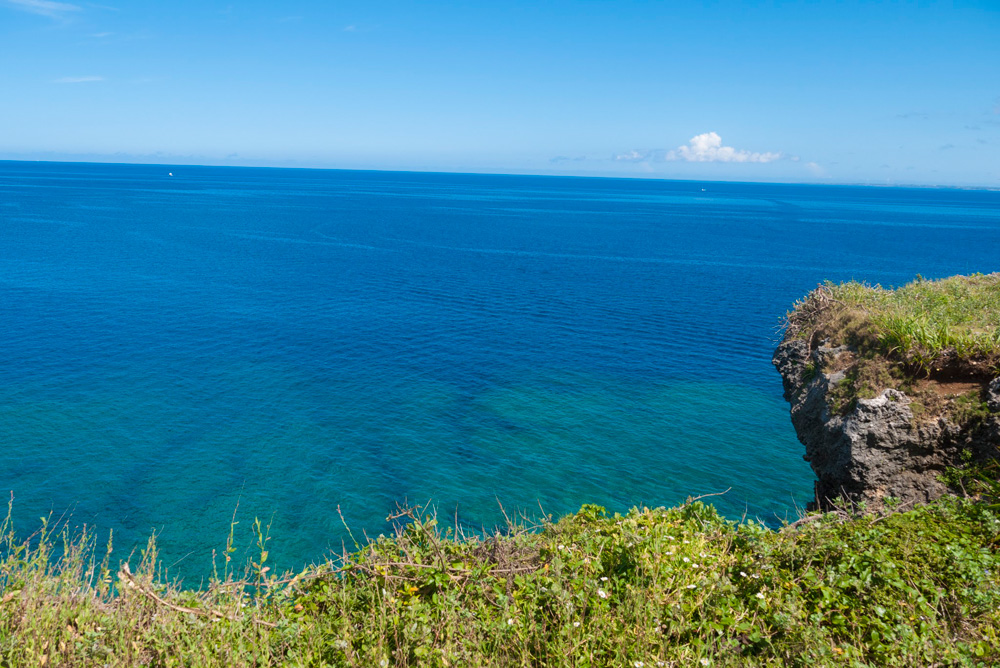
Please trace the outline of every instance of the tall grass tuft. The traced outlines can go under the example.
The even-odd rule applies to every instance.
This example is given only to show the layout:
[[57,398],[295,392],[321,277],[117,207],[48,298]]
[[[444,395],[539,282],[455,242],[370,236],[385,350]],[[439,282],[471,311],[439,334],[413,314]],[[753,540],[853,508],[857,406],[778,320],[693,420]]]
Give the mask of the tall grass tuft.
[[984,371],[1000,372],[1000,273],[952,277],[939,280],[927,280],[920,278],[894,290],[851,281],[839,284],[825,283],[798,304],[789,317],[791,328],[813,328],[836,342],[873,347],[927,373],[933,372],[944,363],[967,362],[982,362]]

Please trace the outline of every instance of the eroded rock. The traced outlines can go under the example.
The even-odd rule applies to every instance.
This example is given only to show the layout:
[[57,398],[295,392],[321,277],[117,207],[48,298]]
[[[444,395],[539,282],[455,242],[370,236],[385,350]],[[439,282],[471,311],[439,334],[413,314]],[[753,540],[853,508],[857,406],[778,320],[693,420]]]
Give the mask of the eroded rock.
[[846,368],[857,352],[847,346],[831,346],[789,334],[777,349],[772,359],[783,380],[785,398],[790,402],[792,423],[806,451],[805,457],[816,474],[814,507],[829,508],[840,500],[856,504],[863,501],[870,507],[878,507],[890,496],[906,505],[931,501],[949,491],[939,478],[948,467],[961,463],[964,451],[977,458],[995,456],[1000,439],[1000,378],[993,379],[982,391],[990,413],[986,418],[961,425],[951,413],[927,411],[923,405],[914,406],[914,398],[897,389],[886,388],[872,398],[855,398],[848,402],[837,396],[836,388],[844,381]]

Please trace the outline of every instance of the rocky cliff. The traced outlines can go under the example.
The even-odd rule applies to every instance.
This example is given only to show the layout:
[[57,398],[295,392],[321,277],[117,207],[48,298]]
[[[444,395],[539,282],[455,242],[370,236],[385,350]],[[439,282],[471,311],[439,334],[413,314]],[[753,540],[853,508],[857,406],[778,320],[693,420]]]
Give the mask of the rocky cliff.
[[[876,507],[891,497],[907,505],[930,501],[949,491],[940,478],[946,469],[964,462],[995,457],[1000,443],[1000,380],[993,352],[987,347],[960,349],[944,345],[935,350],[911,340],[909,347],[899,344],[888,329],[901,321],[879,318],[877,307],[844,297],[835,286],[822,286],[797,305],[772,361],[783,379],[785,399],[791,403],[791,420],[816,477],[814,507],[829,508],[840,499]],[[1000,279],[993,286],[1000,295]]]

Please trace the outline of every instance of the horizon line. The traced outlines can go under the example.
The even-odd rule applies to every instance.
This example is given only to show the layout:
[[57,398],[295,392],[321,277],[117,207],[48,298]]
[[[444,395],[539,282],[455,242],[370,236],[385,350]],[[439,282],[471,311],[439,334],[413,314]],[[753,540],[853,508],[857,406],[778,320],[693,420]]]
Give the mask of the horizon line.
[[291,165],[249,165],[126,161],[116,160],[75,160],[36,158],[32,159],[0,157],[0,163],[43,163],[54,164],[144,166],[249,169],[268,169],[324,171],[362,172],[409,174],[426,174],[552,178],[595,179],[607,180],[652,181],[760,185],[851,187],[919,189],[944,189],[1000,192],[1000,186],[908,183],[883,183],[835,181],[816,182],[808,181],[731,180],[710,178],[683,178],[648,175],[570,174],[497,171],[463,171],[443,169],[409,169],[297,166]]

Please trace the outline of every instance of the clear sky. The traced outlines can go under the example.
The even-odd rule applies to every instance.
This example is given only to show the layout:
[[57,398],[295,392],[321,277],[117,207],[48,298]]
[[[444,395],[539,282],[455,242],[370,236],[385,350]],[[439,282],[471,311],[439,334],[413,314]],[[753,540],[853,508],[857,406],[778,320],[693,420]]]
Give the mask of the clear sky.
[[759,181],[1000,186],[1000,0],[957,2],[680,2],[520,0],[482,1],[287,0],[283,2],[154,1],[0,0],[0,158],[633,176]]

